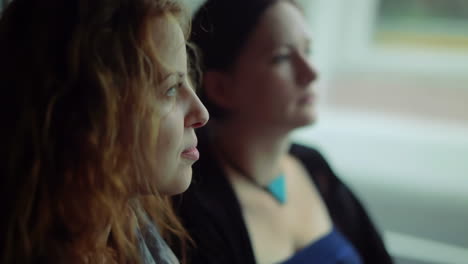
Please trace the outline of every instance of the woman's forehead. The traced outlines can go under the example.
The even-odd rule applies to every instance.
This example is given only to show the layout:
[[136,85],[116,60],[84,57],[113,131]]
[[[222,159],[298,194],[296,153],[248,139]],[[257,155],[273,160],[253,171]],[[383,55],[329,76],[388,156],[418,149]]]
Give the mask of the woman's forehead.
[[182,49],[185,49],[185,39],[181,28],[178,21],[174,17],[170,15],[166,15],[164,16],[160,16],[155,19],[151,29],[152,35],[153,40],[156,48],[160,51],[162,55],[169,53],[173,54],[178,52]]
[[186,42],[181,28],[177,20],[171,16],[162,16],[155,19],[155,20],[152,26],[152,37],[154,44],[156,55],[162,65],[166,68],[165,70],[170,72],[174,71],[181,72],[185,72],[187,67],[186,60]]
[[253,35],[253,38],[257,40],[258,44],[263,46],[262,48],[293,43],[302,42],[311,38],[305,20],[297,7],[286,1],[280,1],[267,9],[261,18]]

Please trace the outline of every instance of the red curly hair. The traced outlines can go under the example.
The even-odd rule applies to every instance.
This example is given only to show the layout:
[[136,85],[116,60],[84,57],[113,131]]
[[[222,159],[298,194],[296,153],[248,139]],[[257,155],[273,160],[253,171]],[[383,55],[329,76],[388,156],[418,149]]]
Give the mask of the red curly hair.
[[[152,175],[151,160],[158,155],[155,148],[159,119],[155,87],[161,82],[162,66],[150,32],[155,18],[166,16],[175,18],[187,36],[189,28],[188,15],[176,0],[14,0],[3,12],[0,21],[0,86],[2,90],[2,121],[6,124],[1,131],[0,204],[0,263],[139,263],[140,259],[134,232],[138,222],[145,221],[143,216],[147,211],[159,225],[163,234],[169,233],[184,237],[185,232],[170,209],[166,198],[157,192],[157,186],[149,186],[148,178]],[[97,245],[96,238],[110,222],[112,242],[103,248]],[[143,186],[151,191],[152,197],[135,198],[135,189]]]

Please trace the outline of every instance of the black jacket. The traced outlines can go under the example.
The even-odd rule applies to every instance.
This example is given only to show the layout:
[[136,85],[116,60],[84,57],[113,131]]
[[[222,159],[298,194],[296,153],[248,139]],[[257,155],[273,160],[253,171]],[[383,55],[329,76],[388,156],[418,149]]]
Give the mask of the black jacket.
[[[174,198],[174,207],[197,246],[188,251],[189,263],[198,264],[254,264],[255,260],[253,251],[246,226],[242,216],[240,205],[232,188],[217,160],[210,151],[206,141],[202,136],[199,146],[201,158],[193,167],[193,181],[187,192]],[[290,152],[303,163],[322,196],[334,224],[354,246],[366,264],[382,264],[393,263],[383,244],[381,237],[361,204],[346,185],[336,176],[320,153],[313,149],[298,145],[292,145]],[[180,254],[178,249],[175,249],[176,254]]]

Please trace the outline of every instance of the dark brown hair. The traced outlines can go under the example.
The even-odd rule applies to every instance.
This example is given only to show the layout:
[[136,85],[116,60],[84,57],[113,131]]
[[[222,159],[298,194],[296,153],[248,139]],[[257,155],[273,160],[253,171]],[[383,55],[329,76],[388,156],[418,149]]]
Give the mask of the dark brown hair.
[[[202,73],[210,70],[219,71],[226,71],[230,69],[243,49],[262,16],[269,7],[280,1],[286,1],[298,6],[295,0],[208,0],[198,11],[193,18],[191,40],[196,46],[200,55],[200,66]],[[220,107],[210,101],[201,88],[200,93],[200,97],[213,118],[218,119],[222,119],[227,113]]]

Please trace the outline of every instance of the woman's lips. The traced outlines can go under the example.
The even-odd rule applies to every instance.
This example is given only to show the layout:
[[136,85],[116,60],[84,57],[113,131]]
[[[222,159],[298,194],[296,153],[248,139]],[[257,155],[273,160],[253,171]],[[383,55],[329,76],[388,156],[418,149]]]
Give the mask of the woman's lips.
[[192,147],[183,151],[181,155],[185,158],[188,159],[196,161],[199,159],[200,155],[198,149],[196,147]]
[[303,96],[299,99],[299,103],[302,104],[312,104],[314,101],[315,97],[313,93],[309,94]]

